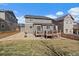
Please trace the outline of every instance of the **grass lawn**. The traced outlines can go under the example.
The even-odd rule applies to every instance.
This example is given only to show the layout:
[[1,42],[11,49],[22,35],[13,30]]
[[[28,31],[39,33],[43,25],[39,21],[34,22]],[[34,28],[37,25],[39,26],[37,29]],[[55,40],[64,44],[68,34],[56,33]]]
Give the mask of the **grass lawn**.
[[9,55],[16,56],[21,56],[19,55],[24,56],[53,56],[68,55],[79,55],[79,41],[71,40],[29,40],[25,39],[27,40],[10,40],[0,41],[0,55],[6,56],[4,55],[8,56],[6,55],[11,56]]

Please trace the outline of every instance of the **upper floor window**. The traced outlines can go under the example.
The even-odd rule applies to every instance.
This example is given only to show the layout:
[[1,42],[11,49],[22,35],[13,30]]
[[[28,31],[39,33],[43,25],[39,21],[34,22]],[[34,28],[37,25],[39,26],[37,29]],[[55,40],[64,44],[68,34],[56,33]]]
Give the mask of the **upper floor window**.
[[68,29],[66,29],[66,32],[68,32]]
[[72,24],[72,21],[70,21],[70,24]]
[[64,22],[67,24],[72,24],[73,21],[70,19],[68,19]]
[[68,21],[66,21],[66,24],[68,24]]

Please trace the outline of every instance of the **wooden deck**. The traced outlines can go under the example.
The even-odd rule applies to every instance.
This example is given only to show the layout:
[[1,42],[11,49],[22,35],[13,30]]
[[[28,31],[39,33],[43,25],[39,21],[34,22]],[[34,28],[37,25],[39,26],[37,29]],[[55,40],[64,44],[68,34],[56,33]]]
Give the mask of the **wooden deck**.
[[56,37],[60,36],[60,33],[55,33],[51,31],[46,31],[48,32],[36,32],[35,35],[37,38],[38,36],[41,37],[41,36],[44,37]]

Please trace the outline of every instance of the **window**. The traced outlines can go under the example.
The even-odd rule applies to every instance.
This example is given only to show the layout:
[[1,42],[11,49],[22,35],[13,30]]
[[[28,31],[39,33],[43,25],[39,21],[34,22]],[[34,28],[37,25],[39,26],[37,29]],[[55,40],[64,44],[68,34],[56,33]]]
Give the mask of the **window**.
[[32,28],[32,26],[29,27]]
[[68,21],[66,21],[66,24],[68,24]]
[[72,24],[72,21],[70,21],[70,24]]
[[68,29],[66,29],[66,32],[68,32]]
[[70,32],[71,34],[71,29]]
[[41,31],[41,26],[37,26],[37,30],[40,31]]
[[70,33],[72,33],[72,30],[70,28]]
[[68,24],[68,22],[70,21],[66,20],[66,24]]
[[1,24],[1,29],[4,29],[5,27],[5,25],[3,24]]

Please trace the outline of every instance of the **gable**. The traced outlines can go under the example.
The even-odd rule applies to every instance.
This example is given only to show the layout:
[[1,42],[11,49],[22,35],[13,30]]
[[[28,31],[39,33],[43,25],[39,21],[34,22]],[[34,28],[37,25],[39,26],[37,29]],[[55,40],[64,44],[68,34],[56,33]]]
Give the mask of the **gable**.
[[62,22],[66,19],[64,18],[71,18],[73,20],[75,19],[69,14],[66,15],[62,16],[57,18],[56,21],[58,22]]

